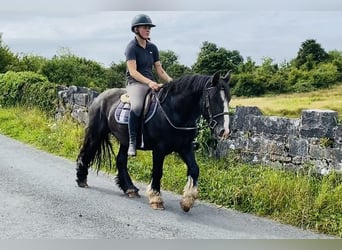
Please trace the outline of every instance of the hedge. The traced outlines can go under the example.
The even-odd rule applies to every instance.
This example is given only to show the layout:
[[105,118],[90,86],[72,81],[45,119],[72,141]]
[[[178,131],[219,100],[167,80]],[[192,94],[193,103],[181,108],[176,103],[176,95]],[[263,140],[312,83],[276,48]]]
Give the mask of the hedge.
[[49,114],[53,114],[56,108],[57,98],[57,86],[53,83],[49,82],[46,77],[37,73],[28,71],[18,72],[9,71],[4,74],[0,74],[0,105],[6,107],[17,106],[32,107],[36,107]]

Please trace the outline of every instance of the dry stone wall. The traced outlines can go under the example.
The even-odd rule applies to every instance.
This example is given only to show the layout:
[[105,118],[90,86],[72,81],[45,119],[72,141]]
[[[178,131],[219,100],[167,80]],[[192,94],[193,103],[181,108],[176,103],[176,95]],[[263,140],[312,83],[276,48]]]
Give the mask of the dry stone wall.
[[[219,157],[226,157],[230,151],[235,151],[240,158],[246,162],[271,165],[297,169],[300,168],[311,167],[322,175],[334,170],[342,172],[342,125],[338,123],[338,113],[331,110],[303,110],[300,118],[296,119],[272,116],[263,116],[262,112],[256,107],[245,107],[241,106],[236,108],[235,114],[231,116],[231,134],[230,138],[219,143],[215,153]],[[61,87],[58,92],[59,100],[59,104],[57,112],[57,117],[62,116],[69,112],[73,117],[83,124],[87,124],[87,111],[89,106],[98,94],[96,91],[81,87],[72,86],[70,87]]]
[[230,138],[227,140],[220,142],[216,151],[216,155],[223,157],[231,150],[235,151],[244,161],[248,162],[279,166],[289,168],[299,168],[310,167],[322,174],[326,174],[333,170],[342,172],[342,125],[338,123],[338,113],[331,110],[303,110],[300,118],[296,119],[272,116],[263,116],[260,110],[256,107],[241,107],[236,107],[236,112],[231,118],[231,128],[232,132]]
[[88,121],[88,107],[99,94],[99,93],[88,88],[75,86],[66,87],[60,86],[58,92],[58,105],[56,115],[57,119],[65,115],[70,113],[73,118],[82,123],[86,125]]

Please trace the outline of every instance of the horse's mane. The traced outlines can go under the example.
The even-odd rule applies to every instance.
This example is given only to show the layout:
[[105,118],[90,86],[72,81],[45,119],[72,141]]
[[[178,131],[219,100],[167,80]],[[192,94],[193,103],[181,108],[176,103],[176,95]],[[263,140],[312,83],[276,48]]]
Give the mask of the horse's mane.
[[203,90],[204,86],[209,78],[210,78],[210,76],[202,75],[185,75],[168,83],[163,85],[163,88],[170,94],[182,93],[184,94],[190,92],[195,92]]

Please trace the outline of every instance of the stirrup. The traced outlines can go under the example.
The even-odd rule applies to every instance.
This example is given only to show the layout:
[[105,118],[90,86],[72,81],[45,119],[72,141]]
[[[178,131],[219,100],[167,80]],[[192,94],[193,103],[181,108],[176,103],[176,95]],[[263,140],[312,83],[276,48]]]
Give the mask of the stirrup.
[[129,146],[128,151],[127,152],[128,156],[136,156],[136,149],[135,145],[130,143]]

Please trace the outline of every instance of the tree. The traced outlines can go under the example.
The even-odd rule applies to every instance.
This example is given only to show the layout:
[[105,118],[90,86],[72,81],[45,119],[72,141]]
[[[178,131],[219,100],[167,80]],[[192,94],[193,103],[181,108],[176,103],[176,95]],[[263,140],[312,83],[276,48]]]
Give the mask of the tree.
[[190,68],[184,65],[177,63],[168,67],[167,71],[170,76],[175,79],[180,77],[186,74],[191,74],[192,72]]
[[334,64],[337,68],[338,74],[338,80],[341,81],[342,81],[342,51],[334,50],[330,51],[329,52],[329,59],[333,65]]
[[49,81],[60,84],[63,84],[68,86],[72,85],[81,86],[92,88],[96,90],[101,91],[107,88],[107,84],[106,71],[104,67],[98,63],[90,60],[73,55],[69,50],[63,50],[61,54],[55,56],[45,64],[42,68],[42,74],[48,77]]
[[265,85],[263,82],[259,81],[258,80],[255,73],[240,73],[236,78],[236,84],[233,89],[233,94],[237,96],[243,96],[248,97],[255,96],[259,96],[265,93],[266,89]]
[[172,65],[178,63],[178,57],[174,52],[169,50],[165,51],[163,51],[161,50],[159,54],[160,54],[160,60],[162,64],[164,69],[167,71],[168,68]]
[[118,64],[112,63],[109,69],[106,70],[106,72],[108,80],[107,88],[111,88],[118,87],[118,88],[125,87],[126,79],[126,62],[122,61],[121,60]]
[[35,55],[31,54],[33,55],[24,55],[19,58],[19,62],[17,66],[15,71],[30,71],[38,73],[41,73],[41,71],[43,67],[48,61],[49,60],[41,56]]
[[304,65],[308,70],[311,70],[314,66],[314,65],[325,61],[329,58],[329,54],[322,48],[320,44],[315,41],[317,40],[312,39],[308,39],[302,43],[300,48],[294,61],[296,66],[300,67]]
[[188,67],[179,63],[178,61],[178,57],[173,51],[167,50],[169,51],[160,51],[160,60],[166,72],[173,78],[177,78],[183,75],[191,72],[191,69]]
[[213,43],[206,42],[203,43],[196,62],[192,67],[193,71],[197,73],[210,75],[218,71],[226,72],[230,70],[236,71],[239,64],[243,63],[243,58],[237,50],[230,51],[223,48],[219,48]]
[[250,58],[252,57],[247,57],[246,62],[242,63],[241,62],[238,66],[238,73],[244,73],[251,72],[255,71],[257,67],[255,62]]
[[0,33],[0,73],[4,73],[10,69],[17,61],[18,59],[10,50],[8,46],[3,43],[2,38],[2,33]]

